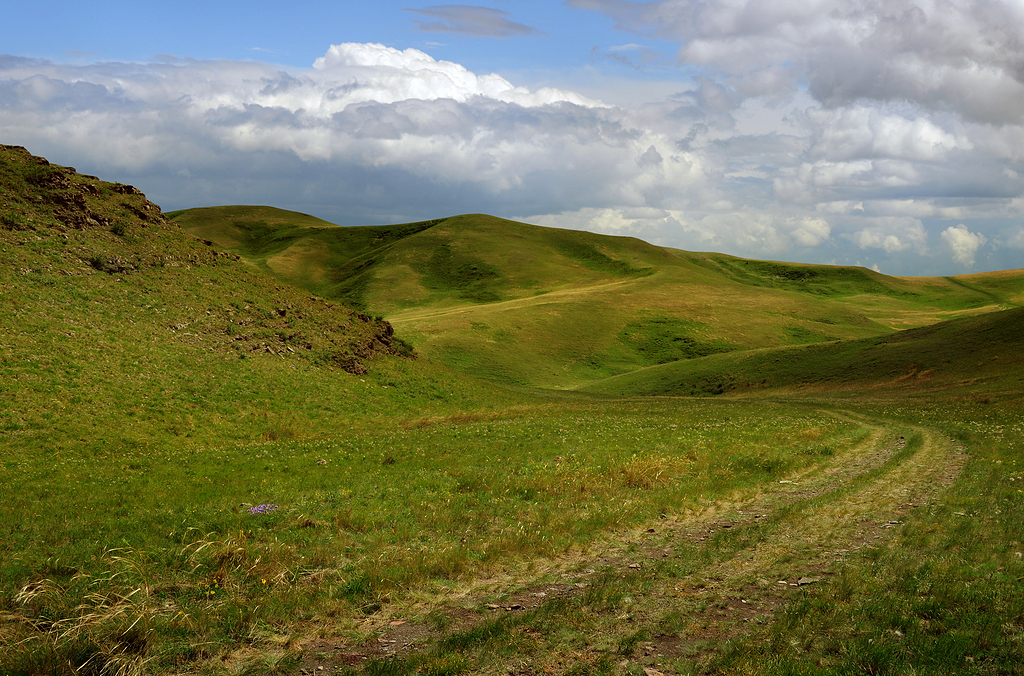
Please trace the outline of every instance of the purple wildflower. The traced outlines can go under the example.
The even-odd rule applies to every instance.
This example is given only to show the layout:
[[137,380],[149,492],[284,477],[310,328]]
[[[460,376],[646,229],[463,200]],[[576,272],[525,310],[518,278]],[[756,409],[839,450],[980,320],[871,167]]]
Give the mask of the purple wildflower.
[[279,506],[274,504],[262,504],[249,508],[248,511],[250,514],[257,515],[268,514],[275,511],[279,509]]

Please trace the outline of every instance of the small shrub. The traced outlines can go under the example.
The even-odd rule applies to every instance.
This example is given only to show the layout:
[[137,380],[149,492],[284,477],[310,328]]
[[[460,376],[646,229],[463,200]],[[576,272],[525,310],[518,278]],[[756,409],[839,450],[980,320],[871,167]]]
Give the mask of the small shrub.
[[5,212],[0,218],[0,224],[5,229],[12,231],[31,229],[24,216],[21,214],[14,212]]
[[413,346],[401,338],[393,337],[392,340],[393,347],[396,349],[400,356],[407,357],[415,357],[415,352]]

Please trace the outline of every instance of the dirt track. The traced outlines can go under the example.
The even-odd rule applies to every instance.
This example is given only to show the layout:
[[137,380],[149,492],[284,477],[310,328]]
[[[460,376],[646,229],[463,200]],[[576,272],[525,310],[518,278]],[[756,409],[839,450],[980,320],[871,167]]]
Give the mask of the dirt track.
[[[426,649],[439,637],[474,627],[500,614],[525,612],[553,599],[584,595],[591,581],[615,571],[638,572],[682,552],[696,553],[700,562],[688,576],[635,591],[631,612],[620,617],[635,628],[671,610],[683,614],[685,626],[678,632],[653,636],[638,648],[646,664],[655,667],[660,659],[679,656],[696,657],[716,650],[723,642],[770,620],[775,611],[812,585],[826,583],[855,551],[887,541],[911,511],[934,502],[956,478],[966,458],[963,448],[927,429],[906,427],[891,430],[879,421],[846,412],[834,412],[836,416],[869,428],[869,437],[817,469],[790,476],[760,492],[731,503],[721,501],[698,516],[665,519],[590,547],[590,554],[533,563],[530,574],[475,580],[427,602],[386,607],[367,619],[365,630],[377,639],[357,646],[323,638],[306,643],[302,663],[295,673],[307,676],[357,664],[371,658]],[[910,451],[906,437],[921,434],[920,446]],[[759,537],[742,537],[753,529],[765,534]],[[430,629],[444,624],[443,632]]]

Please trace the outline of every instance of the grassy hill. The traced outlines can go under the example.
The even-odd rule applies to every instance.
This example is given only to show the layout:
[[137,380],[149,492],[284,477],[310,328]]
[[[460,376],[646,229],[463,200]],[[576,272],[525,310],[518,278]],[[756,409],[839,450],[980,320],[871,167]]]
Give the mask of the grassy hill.
[[584,391],[622,396],[689,396],[799,388],[820,393],[869,391],[877,387],[909,394],[950,390],[960,393],[975,391],[991,396],[1017,398],[1024,389],[1024,307],[979,316],[960,318],[880,337],[813,345],[765,349],[719,355],[651,367],[587,385]]
[[660,248],[635,239],[533,226],[482,215],[466,215],[407,225],[340,228],[310,222],[311,217],[259,207],[193,208],[170,216],[187,231],[214,241],[283,280],[383,316],[425,356],[469,374],[511,384],[567,388],[652,365],[728,351],[864,338],[957,317],[1013,307],[1024,301],[1024,271],[950,278],[893,278],[861,268],[780,263]]

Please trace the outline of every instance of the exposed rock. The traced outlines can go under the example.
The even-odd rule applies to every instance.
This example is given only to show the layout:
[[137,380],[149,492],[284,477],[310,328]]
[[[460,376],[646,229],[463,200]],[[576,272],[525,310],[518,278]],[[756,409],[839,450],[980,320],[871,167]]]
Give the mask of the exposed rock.
[[109,274],[122,273],[137,270],[138,266],[127,259],[122,257],[116,256],[107,257],[103,256],[94,256],[87,262],[95,269]]
[[333,358],[335,363],[348,373],[355,375],[362,375],[368,372],[366,366],[356,357],[349,355],[338,355]]

